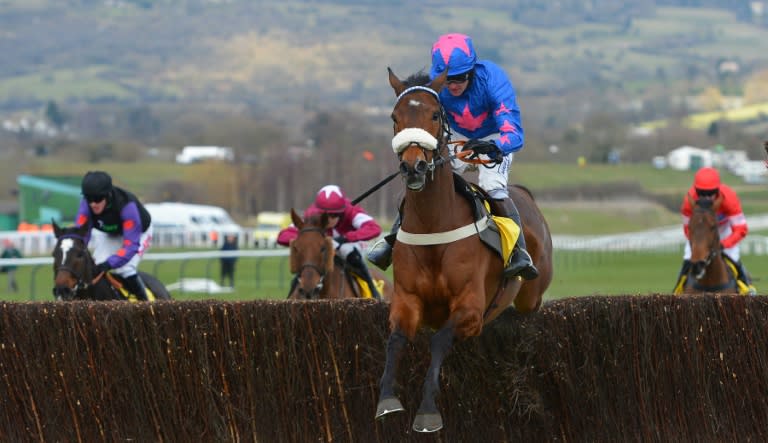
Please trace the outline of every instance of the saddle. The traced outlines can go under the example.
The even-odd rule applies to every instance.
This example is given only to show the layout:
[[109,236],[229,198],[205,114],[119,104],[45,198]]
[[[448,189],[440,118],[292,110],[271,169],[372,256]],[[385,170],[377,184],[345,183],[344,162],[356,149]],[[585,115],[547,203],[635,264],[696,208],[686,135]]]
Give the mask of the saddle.
[[519,226],[512,219],[492,214],[489,201],[490,197],[484,190],[474,183],[467,182],[464,178],[459,175],[454,173],[454,185],[456,192],[464,197],[469,202],[473,209],[475,222],[485,217],[489,217],[490,221],[487,229],[479,232],[479,236],[482,242],[500,256],[504,263],[508,262],[521,231]]
[[[348,284],[350,284],[352,288],[359,288],[355,291],[358,298],[373,298],[372,292],[364,278],[362,276],[362,271],[356,268],[345,260],[338,256],[334,256],[335,266],[340,266],[343,271]],[[372,278],[374,284],[380,294],[383,293],[385,284],[384,280]]]
[[[124,284],[120,276],[111,272],[105,272],[105,278],[108,283],[110,287],[115,293],[131,302],[139,302],[135,295],[131,293],[126,289],[125,290]],[[156,297],[149,287],[145,284],[145,290],[149,301],[156,301]]]

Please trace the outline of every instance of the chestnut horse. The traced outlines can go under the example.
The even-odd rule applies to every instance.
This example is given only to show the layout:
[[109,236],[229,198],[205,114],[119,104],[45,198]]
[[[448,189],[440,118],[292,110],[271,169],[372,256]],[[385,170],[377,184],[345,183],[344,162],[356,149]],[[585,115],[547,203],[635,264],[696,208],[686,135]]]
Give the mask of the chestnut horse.
[[723,254],[718,227],[717,212],[723,200],[722,194],[714,200],[700,199],[694,201],[692,197],[688,196],[693,209],[689,222],[689,240],[691,248],[691,267],[684,292],[689,293],[715,292],[726,293],[740,293],[735,278],[730,271]]
[[477,232],[485,228],[474,220],[473,208],[466,198],[455,191],[449,146],[449,127],[438,94],[446,79],[446,72],[431,81],[420,72],[403,82],[389,69],[389,81],[397,97],[392,114],[395,135],[392,144],[399,157],[401,175],[407,185],[401,211],[402,221],[400,233],[393,249],[394,292],[389,313],[390,334],[386,350],[386,362],[380,382],[380,396],[375,418],[404,409],[394,391],[396,360],[404,347],[423,325],[435,331],[430,340],[431,361],[424,384],[422,400],[413,423],[413,430],[420,432],[433,432],[443,428],[442,419],[434,400],[439,390],[439,376],[442,363],[455,340],[479,335],[484,325],[493,320],[505,309],[513,304],[518,311],[525,313],[536,311],[542,303],[542,297],[552,278],[552,243],[548,225],[529,192],[518,186],[509,187],[509,192],[520,213],[528,250],[539,272],[539,278],[524,282],[519,279],[506,280],[503,276],[504,263],[498,254],[482,243]]
[[[294,225],[298,230],[298,236],[290,242],[289,263],[290,271],[298,277],[298,281],[288,298],[294,300],[355,298],[360,296],[363,292],[363,283],[345,270],[344,260],[336,256],[332,237],[328,234],[329,218],[327,213],[317,213],[302,219],[292,208],[291,217]],[[370,269],[374,281],[384,281],[384,286],[380,291],[384,299],[388,301],[393,289],[392,285],[383,274]]]

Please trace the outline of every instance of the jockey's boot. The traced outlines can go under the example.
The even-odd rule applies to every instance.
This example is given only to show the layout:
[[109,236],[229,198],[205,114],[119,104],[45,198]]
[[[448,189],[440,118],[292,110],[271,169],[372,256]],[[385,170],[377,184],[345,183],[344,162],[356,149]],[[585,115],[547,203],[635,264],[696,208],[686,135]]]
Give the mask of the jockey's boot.
[[369,270],[362,257],[361,253],[356,249],[354,249],[347,255],[346,260],[353,268],[356,273],[357,273],[364,279],[370,290],[372,298],[377,300],[381,300],[381,296],[373,280]]
[[145,286],[141,278],[137,273],[133,275],[128,277],[124,277],[125,287],[128,291],[132,294],[140,301],[148,301],[148,299]]
[[756,295],[756,288],[752,285],[752,281],[750,275],[748,274],[741,261],[733,261],[733,262],[738,274],[735,278],[746,285],[748,295]]
[[690,271],[692,265],[691,260],[684,260],[676,282],[673,290],[673,294],[681,294],[685,287],[687,276]]
[[520,216],[515,204],[509,197],[505,199],[491,199],[490,202],[493,214],[500,216],[511,218],[520,228],[520,232],[516,243],[508,263],[504,270],[505,277],[510,278],[519,276],[526,280],[531,280],[537,278],[539,273],[526,249],[526,245]]
[[392,259],[392,249],[396,238],[397,232],[400,228],[401,220],[399,212],[394,222],[390,233],[373,244],[369,249],[367,255],[367,259],[382,270],[386,270],[391,265]]

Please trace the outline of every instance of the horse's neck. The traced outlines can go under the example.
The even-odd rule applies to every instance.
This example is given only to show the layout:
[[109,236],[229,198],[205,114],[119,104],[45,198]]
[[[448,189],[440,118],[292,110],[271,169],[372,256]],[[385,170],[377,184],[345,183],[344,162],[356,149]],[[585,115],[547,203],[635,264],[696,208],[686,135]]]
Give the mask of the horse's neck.
[[[407,190],[404,201],[402,226],[409,232],[419,233],[424,232],[441,232],[457,228],[471,221],[471,216],[457,223],[457,217],[460,213],[463,198],[455,192],[453,173],[449,162],[435,171],[434,179],[429,178],[425,187],[419,192]],[[468,205],[464,201],[465,210],[469,213]]]
[[343,266],[335,263],[334,269],[325,275],[329,282],[323,285],[323,298],[345,298],[347,291],[352,290],[354,296],[354,288],[350,287],[351,283],[347,276],[347,272]]

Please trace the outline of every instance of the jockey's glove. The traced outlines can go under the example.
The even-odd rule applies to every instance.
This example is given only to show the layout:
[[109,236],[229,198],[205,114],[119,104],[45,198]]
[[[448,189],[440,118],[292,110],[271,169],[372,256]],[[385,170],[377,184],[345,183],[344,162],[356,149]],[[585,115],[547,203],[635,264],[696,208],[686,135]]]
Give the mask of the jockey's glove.
[[476,139],[470,139],[463,145],[462,151],[471,150],[477,154],[485,154],[492,160],[500,163],[503,157],[503,153],[496,144],[491,141],[480,140]]
[[111,268],[111,267],[107,261],[106,261],[96,265],[94,271],[94,276],[97,276],[103,272],[108,272]]
[[349,242],[349,240],[343,235],[339,235],[337,236],[336,236],[332,239],[339,245]]

